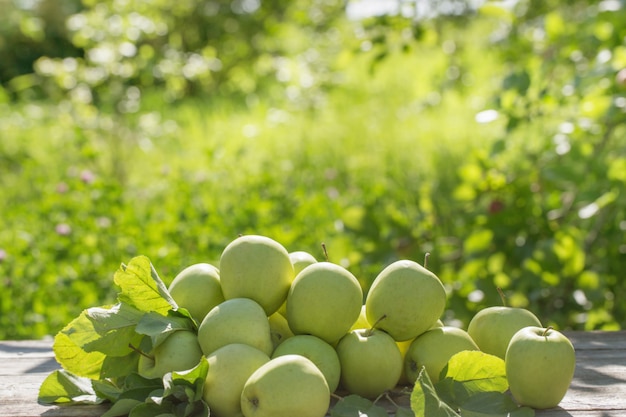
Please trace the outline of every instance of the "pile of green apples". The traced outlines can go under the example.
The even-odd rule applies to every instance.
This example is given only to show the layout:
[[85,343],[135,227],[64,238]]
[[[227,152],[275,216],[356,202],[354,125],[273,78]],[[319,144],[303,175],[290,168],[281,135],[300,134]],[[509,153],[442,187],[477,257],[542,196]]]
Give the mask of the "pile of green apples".
[[189,266],[174,278],[168,289],[178,306],[187,310],[197,323],[197,330],[175,331],[153,351],[139,358],[139,374],[148,378],[161,377],[167,373],[192,368],[204,355],[209,364],[202,397],[215,417],[323,417],[328,413],[332,397],[342,393],[374,399],[401,385],[412,386],[422,371],[435,383],[451,356],[461,351],[478,350],[504,359],[511,394],[519,404],[535,408],[550,408],[558,405],[568,389],[574,374],[575,355],[573,346],[563,334],[551,328],[544,328],[534,314],[525,309],[500,306],[485,308],[473,317],[466,330],[445,325],[441,320],[446,304],[446,290],[439,278],[425,267],[411,260],[399,260],[385,267],[375,278],[366,295],[355,276],[344,267],[326,260],[320,262],[307,252],[289,252],[277,241],[262,235],[243,235],[233,240],[223,249],[218,266],[202,263]]

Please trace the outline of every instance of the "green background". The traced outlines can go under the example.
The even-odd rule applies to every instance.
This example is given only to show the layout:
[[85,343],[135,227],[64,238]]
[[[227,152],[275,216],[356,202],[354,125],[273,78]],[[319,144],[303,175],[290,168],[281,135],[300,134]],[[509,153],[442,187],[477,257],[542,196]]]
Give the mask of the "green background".
[[345,2],[330,0],[214,1],[96,0],[0,0],[0,319],[0,339],[38,338],[55,334],[84,308],[112,303],[116,293],[112,277],[120,264],[139,254],[148,256],[166,284],[187,265],[198,262],[218,263],[221,250],[239,234],[263,234],[280,241],[289,251],[306,250],[323,260],[323,243],[330,259],[356,274],[365,290],[383,267],[401,257],[422,262],[429,252],[428,267],[441,278],[449,292],[445,323],[464,327],[479,308],[502,304],[496,288],[503,288],[509,305],[527,307],[547,325],[562,329],[620,329],[626,321],[626,193],[626,6],[623,1],[547,1],[487,2],[476,10],[462,1],[436,2],[424,13],[419,2],[392,2],[397,12],[363,19],[347,19]]

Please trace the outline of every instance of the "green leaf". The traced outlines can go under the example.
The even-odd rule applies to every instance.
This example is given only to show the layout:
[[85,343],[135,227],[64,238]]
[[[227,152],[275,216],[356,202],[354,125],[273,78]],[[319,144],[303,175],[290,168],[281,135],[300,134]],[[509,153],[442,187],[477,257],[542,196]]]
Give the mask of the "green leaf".
[[152,341],[152,348],[156,348],[160,344],[172,333],[179,330],[195,330],[195,326],[193,320],[189,317],[177,311],[169,310],[167,316],[154,312],[145,313],[135,329],[136,332],[150,337]]
[[178,372],[169,372],[163,377],[164,397],[177,394],[181,392],[181,387],[186,395],[185,399],[191,402],[202,400],[202,391],[204,387],[204,382],[209,371],[209,363],[205,356],[201,356],[199,364],[189,370]]
[[338,401],[331,410],[330,415],[332,417],[388,417],[387,411],[383,408],[374,404],[372,401],[357,395],[352,394],[345,397]]
[[133,408],[137,407],[136,406],[144,403],[144,401],[137,400],[135,399],[128,398],[124,399],[121,399],[113,404],[110,409],[106,412],[100,417],[114,417],[125,416],[129,414]]
[[509,395],[499,392],[481,392],[475,394],[461,405],[461,417],[534,417],[534,409],[527,407],[519,407]]
[[178,307],[147,257],[143,256],[132,258],[128,265],[122,265],[114,275],[114,283],[120,287],[121,291],[118,295],[118,299],[142,311],[147,312],[155,311],[164,315],[171,309],[175,309]]
[[64,370],[55,370],[46,377],[39,389],[38,400],[43,403],[47,404],[62,403],[85,404],[98,404],[103,402],[104,400],[96,395],[91,383],[90,379],[74,375]]
[[135,331],[135,327],[145,313],[142,312],[124,303],[119,303],[109,308],[96,307],[86,310],[85,314],[91,326],[77,326],[83,322],[77,322],[73,328],[70,337],[73,340],[87,352],[98,351],[110,356],[124,356],[129,354],[133,351],[129,348],[129,344],[137,344],[141,338]]
[[456,354],[451,357],[446,367],[442,370],[440,380],[448,378],[463,384],[463,388],[471,395],[477,392],[492,391],[503,392],[508,389],[508,381],[507,381],[504,361],[498,357],[478,351],[464,351]]
[[459,417],[459,414],[455,412],[452,408],[440,399],[424,367],[422,369],[418,377],[410,398],[411,408],[416,416],[443,417]]
[[102,368],[106,355],[100,352],[86,352],[71,339],[64,330],[72,328],[74,321],[69,324],[60,332],[54,337],[53,349],[56,359],[64,369],[76,375],[92,379],[100,379]]
[[416,417],[412,410],[404,407],[398,407],[395,412],[394,415],[394,417]]

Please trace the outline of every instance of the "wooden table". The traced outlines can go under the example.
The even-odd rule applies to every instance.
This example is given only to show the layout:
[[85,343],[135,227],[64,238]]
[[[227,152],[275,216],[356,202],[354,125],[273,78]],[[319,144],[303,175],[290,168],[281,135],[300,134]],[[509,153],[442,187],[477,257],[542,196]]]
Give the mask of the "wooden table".
[[[611,417],[626,416],[626,330],[618,332],[566,332],[567,336],[571,339],[577,352],[577,365],[573,382],[566,396],[558,408],[536,412],[537,417]],[[40,384],[49,373],[59,367],[51,350],[51,340],[43,341],[0,341],[0,417],[60,416],[65,417],[75,416],[90,417],[100,416],[107,406],[47,406],[36,403]]]

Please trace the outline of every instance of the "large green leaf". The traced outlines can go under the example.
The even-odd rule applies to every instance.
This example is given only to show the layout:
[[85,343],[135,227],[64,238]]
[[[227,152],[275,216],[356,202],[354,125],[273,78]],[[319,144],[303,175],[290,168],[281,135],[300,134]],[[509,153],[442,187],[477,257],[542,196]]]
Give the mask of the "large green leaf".
[[459,417],[459,414],[443,401],[441,400],[434,387],[427,373],[423,367],[417,379],[410,398],[411,408],[416,416],[441,417]]
[[122,265],[114,275],[114,282],[121,290],[118,296],[119,300],[145,312],[149,312],[153,311],[165,315],[171,309],[176,309],[177,305],[167,290],[165,285],[156,272],[147,256],[137,256],[130,261],[127,265]]
[[98,404],[103,402],[104,400],[98,397],[92,386],[90,379],[77,376],[64,370],[55,370],[47,376],[40,387],[38,397],[39,401],[46,404],[61,403],[84,404]]

